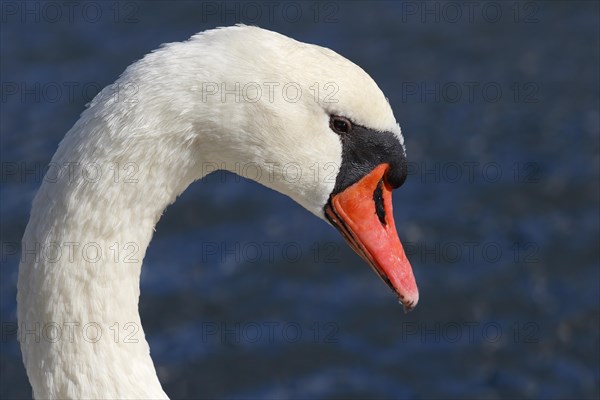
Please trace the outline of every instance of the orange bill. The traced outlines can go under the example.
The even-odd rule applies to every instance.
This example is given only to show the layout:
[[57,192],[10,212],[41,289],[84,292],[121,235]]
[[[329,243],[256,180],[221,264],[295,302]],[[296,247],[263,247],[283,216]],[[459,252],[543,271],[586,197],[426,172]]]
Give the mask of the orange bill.
[[416,306],[419,297],[417,285],[410,265],[396,231],[393,215],[391,188],[386,181],[385,175],[389,168],[389,164],[381,164],[360,180],[339,193],[333,195],[325,208],[326,215],[341,233],[349,244],[378,274],[398,296],[406,311],[410,311]]

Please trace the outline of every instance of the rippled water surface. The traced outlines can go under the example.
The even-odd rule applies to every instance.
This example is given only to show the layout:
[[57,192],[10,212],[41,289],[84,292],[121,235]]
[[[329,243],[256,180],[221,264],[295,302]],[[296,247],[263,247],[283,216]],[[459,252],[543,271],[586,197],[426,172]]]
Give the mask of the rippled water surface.
[[1,213],[2,256],[0,307],[2,321],[0,398],[25,398],[31,395],[15,334],[18,249],[33,198],[41,180],[40,172],[23,173],[23,167],[44,169],[63,136],[98,89],[112,83],[128,65],[163,43],[184,40],[200,30],[241,22],[254,23],[300,40],[330,47],[366,69],[386,93],[405,134],[411,171],[407,183],[394,194],[395,219],[419,283],[421,299],[417,309],[406,316],[389,290],[345,244],[336,231],[282,195],[230,174],[219,174],[192,185],[162,217],[145,258],[141,284],[140,310],[158,374],[168,395],[181,398],[599,398],[599,37],[598,2],[470,2],[472,9],[459,2],[377,2],[281,3],[270,15],[267,3],[254,3],[260,15],[241,3],[154,1],[77,3],[72,16],[59,1],[60,18],[43,2],[24,2],[3,2],[1,34],[1,152],[2,164]]

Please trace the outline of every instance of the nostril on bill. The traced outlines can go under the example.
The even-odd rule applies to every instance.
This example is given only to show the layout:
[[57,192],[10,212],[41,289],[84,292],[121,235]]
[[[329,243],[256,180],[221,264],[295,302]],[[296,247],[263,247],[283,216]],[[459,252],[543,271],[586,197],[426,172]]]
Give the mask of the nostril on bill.
[[381,179],[378,184],[373,194],[373,198],[375,206],[375,210],[381,224],[385,226],[387,225],[386,218],[386,213],[383,201],[383,179]]

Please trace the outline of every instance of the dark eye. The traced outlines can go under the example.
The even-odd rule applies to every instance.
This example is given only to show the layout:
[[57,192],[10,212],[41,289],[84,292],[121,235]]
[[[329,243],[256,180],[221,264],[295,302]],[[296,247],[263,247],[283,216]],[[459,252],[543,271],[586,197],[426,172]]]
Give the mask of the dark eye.
[[343,117],[336,116],[332,116],[330,120],[330,126],[333,131],[339,134],[345,134],[349,132],[352,126],[349,120]]

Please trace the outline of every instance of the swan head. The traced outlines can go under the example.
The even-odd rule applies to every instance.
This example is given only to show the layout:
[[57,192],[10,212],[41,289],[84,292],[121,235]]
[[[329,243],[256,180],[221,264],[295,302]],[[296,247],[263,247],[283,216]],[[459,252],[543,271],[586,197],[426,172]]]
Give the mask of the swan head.
[[299,42],[274,32],[250,26],[236,26],[203,32],[182,43],[167,44],[129,68],[120,80],[134,79],[140,84],[139,92],[146,104],[155,104],[153,115],[169,112],[175,114],[169,131],[184,138],[187,147],[197,149],[196,179],[218,168],[237,172],[250,171],[247,177],[289,196],[312,213],[333,225],[399,297],[406,310],[412,309],[418,301],[418,292],[413,273],[397,234],[393,217],[391,193],[404,182],[407,170],[403,136],[386,97],[370,76],[358,66],[329,49]]

